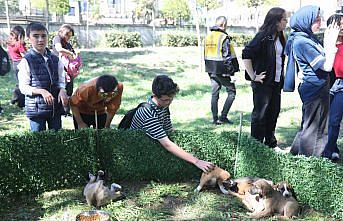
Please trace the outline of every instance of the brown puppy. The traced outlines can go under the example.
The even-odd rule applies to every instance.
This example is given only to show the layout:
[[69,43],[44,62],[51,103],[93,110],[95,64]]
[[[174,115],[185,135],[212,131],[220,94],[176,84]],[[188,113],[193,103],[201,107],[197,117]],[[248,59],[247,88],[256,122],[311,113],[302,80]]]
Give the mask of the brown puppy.
[[215,186],[217,183],[222,193],[227,194],[228,194],[228,192],[224,187],[223,183],[230,183],[231,181],[231,175],[226,171],[219,167],[215,166],[213,170],[207,173],[202,173],[202,174],[199,185],[198,186],[194,191],[196,192],[200,192],[204,185],[206,185]]
[[291,196],[295,198],[297,200],[293,187],[288,183],[285,181],[281,181],[283,182],[278,183],[274,185],[273,184],[273,189],[276,189],[274,190],[281,192],[283,196],[287,198],[287,197],[291,197]]
[[258,194],[263,201],[264,207],[261,211],[255,211],[249,214],[251,218],[260,218],[269,216],[273,216],[274,214],[279,215],[279,218],[283,219],[287,219],[291,218],[299,213],[299,205],[297,201],[293,197],[289,197],[285,198],[281,193],[273,189],[273,188],[270,184],[263,180],[259,180],[254,183],[249,192],[253,195]]
[[113,200],[119,199],[123,198],[124,195],[120,192],[121,188],[121,186],[115,183],[112,183],[110,189],[104,185],[104,181],[99,178],[105,174],[102,170],[98,171],[98,175],[96,178],[93,174],[89,173],[89,181],[85,187],[84,190],[84,195],[89,206],[93,206],[98,207],[105,205],[109,203]]
[[269,180],[264,179],[255,177],[241,177],[243,178],[238,178],[233,180],[232,185],[227,187],[228,191],[229,194],[234,196],[240,199],[241,201],[249,211],[253,212],[262,210],[264,207],[263,203],[260,202],[262,201],[259,196],[260,195],[254,195],[249,192],[250,189],[257,180],[264,180],[272,185],[273,185],[273,182]]

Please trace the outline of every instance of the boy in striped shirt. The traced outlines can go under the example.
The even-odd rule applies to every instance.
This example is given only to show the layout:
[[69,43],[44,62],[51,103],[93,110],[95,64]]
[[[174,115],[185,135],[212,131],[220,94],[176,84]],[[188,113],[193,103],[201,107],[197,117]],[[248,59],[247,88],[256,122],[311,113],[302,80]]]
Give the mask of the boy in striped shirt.
[[178,85],[174,83],[172,79],[165,75],[157,75],[153,81],[152,88],[153,95],[149,98],[147,102],[151,105],[151,108],[144,106],[140,107],[136,112],[134,116],[131,124],[130,129],[140,129],[145,131],[147,135],[153,139],[158,140],[163,147],[173,154],[182,159],[188,162],[193,164],[205,172],[212,170],[214,166],[212,163],[205,161],[199,159],[184,150],[172,141],[171,141],[167,135],[167,132],[173,130],[171,122],[170,117],[169,105],[172,103],[173,99],[179,90]]

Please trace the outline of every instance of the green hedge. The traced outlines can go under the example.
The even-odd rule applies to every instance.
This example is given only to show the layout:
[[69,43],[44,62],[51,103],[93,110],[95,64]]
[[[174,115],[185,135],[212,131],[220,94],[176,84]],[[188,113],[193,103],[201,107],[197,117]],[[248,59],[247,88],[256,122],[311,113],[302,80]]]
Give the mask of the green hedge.
[[180,47],[193,46],[197,46],[198,44],[197,36],[195,34],[189,33],[178,32],[174,32],[172,33],[163,34],[159,37],[161,38],[161,43],[163,46],[174,47]]
[[[172,32],[174,33],[163,34],[159,37],[161,40],[161,44],[164,46],[175,47],[196,46],[197,46],[198,42],[196,34],[191,33],[177,32]],[[228,33],[228,34],[230,38],[230,42],[235,46],[240,46],[238,47],[244,46],[252,40],[253,36],[253,35],[246,34]],[[205,38],[201,35],[201,39]]]
[[[181,181],[199,177],[201,172],[192,165],[181,160],[172,155],[159,145],[159,143],[148,138],[143,132],[135,131],[101,130],[97,136],[95,130],[89,130],[33,133],[27,133],[15,135],[7,135],[0,137],[0,157],[1,161],[0,196],[9,196],[25,194],[38,194],[49,190],[81,186],[86,183],[86,175],[89,170],[94,172],[99,169],[106,169],[109,174],[109,179],[117,182],[126,181],[136,182],[146,180],[169,181]],[[343,168],[332,163],[325,159],[277,154],[272,150],[244,135],[241,140],[238,150],[237,172],[236,177],[245,176],[257,176],[271,179],[276,182],[286,180],[293,185],[301,203],[305,203],[316,209],[329,214],[338,219],[343,219]],[[171,139],[184,148],[202,159],[209,160],[226,169],[233,175],[238,133],[223,132],[219,134],[211,132],[198,132],[180,131],[171,134]]]
[[130,48],[136,47],[140,47],[144,44],[142,44],[141,35],[139,32],[128,32],[112,31],[114,32],[106,33],[105,35],[106,41],[108,46],[111,47]]

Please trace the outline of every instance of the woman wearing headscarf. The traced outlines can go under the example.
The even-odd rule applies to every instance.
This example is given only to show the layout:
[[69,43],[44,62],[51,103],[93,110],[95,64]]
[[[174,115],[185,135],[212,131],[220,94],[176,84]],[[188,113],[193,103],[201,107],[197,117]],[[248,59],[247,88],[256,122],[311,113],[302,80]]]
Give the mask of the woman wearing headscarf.
[[305,6],[297,11],[291,18],[290,22],[290,26],[293,30],[288,39],[285,52],[288,56],[288,60],[284,90],[291,91],[294,89],[294,76],[298,66],[300,73],[300,83],[298,87],[298,91],[302,102],[302,118],[301,127],[294,140],[291,149],[291,153],[308,156],[321,156],[327,141],[327,129],[329,105],[329,76],[332,69],[335,56],[337,50],[336,46],[336,42],[339,31],[339,27],[335,24],[329,26],[325,32],[324,37],[324,45],[323,47],[314,33],[319,31],[321,24],[320,8],[316,6]]
[[286,27],[287,23],[286,11],[283,8],[275,7],[269,10],[265,18],[264,22],[259,31],[251,41],[242,51],[242,57],[246,71],[246,78],[250,78],[253,95],[253,103],[254,105],[251,118],[251,136],[270,147],[273,148],[277,147],[277,141],[275,137],[275,129],[280,110],[281,96],[281,90],[283,86],[284,76],[284,49],[286,41],[284,35],[284,31]]

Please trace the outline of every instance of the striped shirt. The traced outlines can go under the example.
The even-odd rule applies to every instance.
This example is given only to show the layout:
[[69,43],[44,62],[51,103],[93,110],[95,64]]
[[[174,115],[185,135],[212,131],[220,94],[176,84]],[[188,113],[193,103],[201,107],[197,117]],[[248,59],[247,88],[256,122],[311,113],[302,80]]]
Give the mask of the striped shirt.
[[171,130],[172,128],[170,117],[169,107],[163,108],[159,107],[153,102],[150,97],[147,102],[151,104],[152,108],[144,107],[140,107],[136,112],[132,120],[131,124],[130,129],[140,129],[146,132],[147,135],[153,139],[159,140],[167,136],[167,132]]

